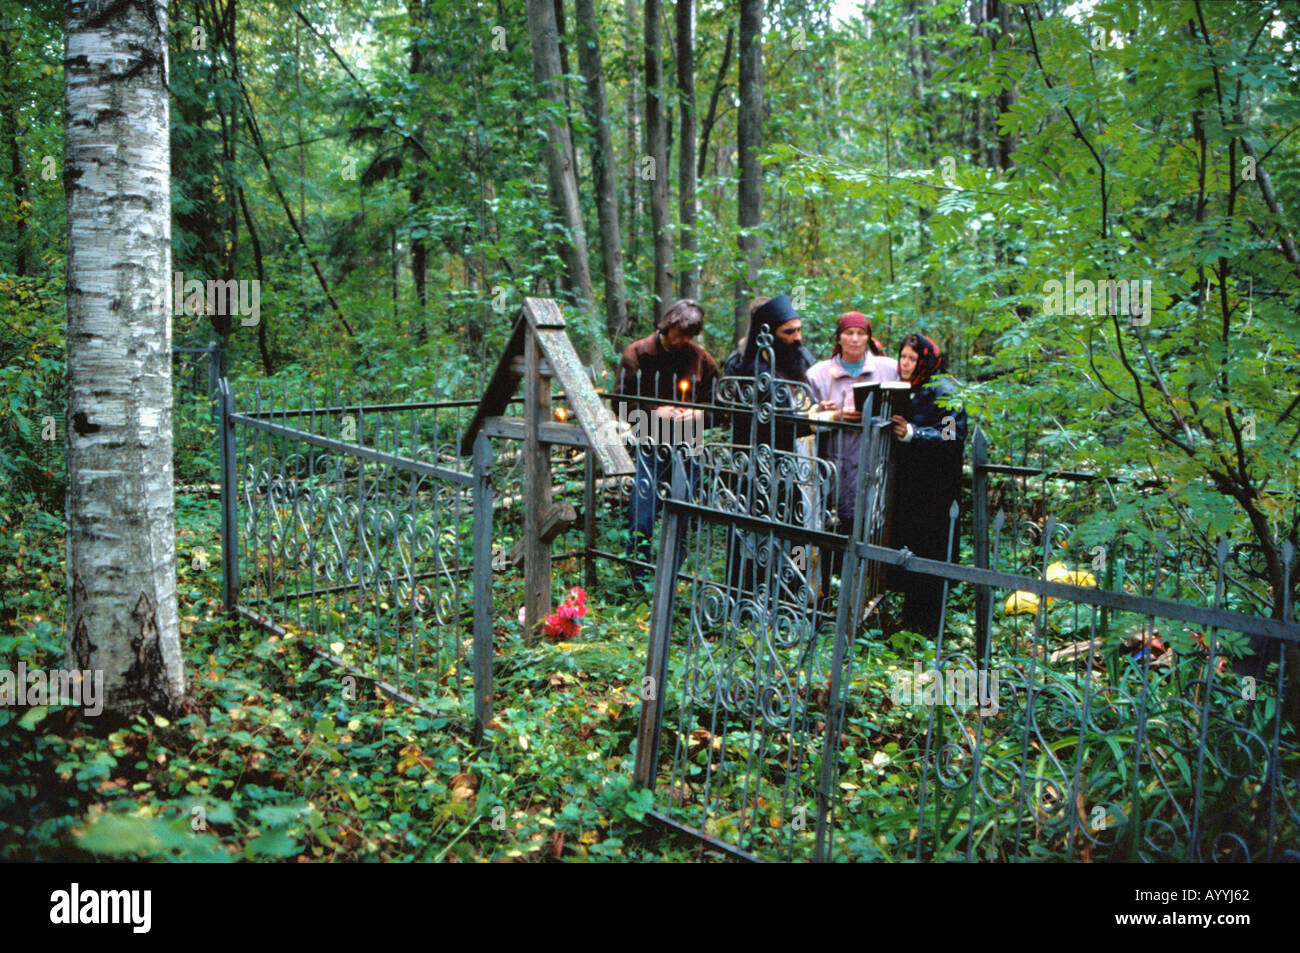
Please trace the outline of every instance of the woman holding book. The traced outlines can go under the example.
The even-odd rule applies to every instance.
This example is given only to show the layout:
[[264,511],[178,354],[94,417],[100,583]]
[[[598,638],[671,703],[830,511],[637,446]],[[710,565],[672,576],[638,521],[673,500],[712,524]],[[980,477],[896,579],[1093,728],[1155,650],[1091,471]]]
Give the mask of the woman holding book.
[[[897,369],[899,379],[911,384],[907,394],[900,394],[892,420],[896,444],[894,450],[895,475],[891,538],[893,548],[906,548],[919,557],[955,562],[958,552],[959,521],[953,528],[949,545],[950,507],[960,500],[964,444],[967,433],[967,415],[956,397],[956,384],[949,378],[936,378],[943,361],[935,343],[923,334],[909,334],[902,344]],[[944,579],[896,568],[891,574],[891,588],[904,592],[903,626],[928,635],[938,635]]]
[[[817,409],[826,418],[860,425],[861,413],[856,408],[853,392],[854,384],[899,380],[899,375],[895,362],[881,354],[879,343],[873,338],[870,322],[861,312],[851,311],[840,316],[836,326],[835,344],[831,358],[817,363],[808,371],[807,379],[818,402]],[[861,429],[835,428],[819,440],[819,455],[835,462],[839,477],[835,509],[838,520],[838,532],[848,534],[853,524],[857,470],[861,437]]]

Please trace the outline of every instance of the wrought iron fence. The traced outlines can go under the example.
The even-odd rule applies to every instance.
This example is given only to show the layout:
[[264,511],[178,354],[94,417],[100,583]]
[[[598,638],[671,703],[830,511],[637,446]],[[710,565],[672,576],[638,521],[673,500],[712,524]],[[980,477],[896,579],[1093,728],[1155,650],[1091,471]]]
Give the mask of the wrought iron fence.
[[172,359],[174,452],[174,468],[177,482],[208,493],[211,486],[219,481],[219,442],[218,435],[219,411],[220,349],[215,341],[201,347],[172,346]]
[[[1225,611],[1222,607],[1228,547],[1219,547],[1214,597],[1209,607],[1096,587],[1092,579],[1046,573],[1054,558],[1054,522],[1048,517],[1037,577],[914,559],[910,568],[952,581],[988,585],[1011,619],[1025,620],[996,634],[982,659],[957,635],[941,637],[923,671],[892,673],[894,693],[915,710],[912,744],[920,786],[915,821],[915,859],[1023,859],[1043,855],[1103,859],[1259,860],[1294,859],[1300,836],[1300,750],[1297,744],[1293,677],[1286,674],[1300,640],[1295,623]],[[1233,674],[1231,656],[1250,640],[1273,664],[1263,677]],[[892,564],[908,561],[904,553],[867,545],[863,555]],[[992,561],[997,565],[1004,520],[995,519]],[[1013,612],[1022,600],[1033,605],[1030,613]]]
[[[637,781],[657,791],[656,817],[739,856],[824,860],[836,855],[841,814],[837,780],[848,686],[876,576],[839,528],[838,467],[830,460],[798,449],[814,400],[806,385],[761,373],[754,378],[724,378],[718,386],[717,409],[733,420],[732,442],[673,448],[673,482],[658,488],[665,515],[660,545],[635,769]],[[878,392],[870,396],[860,440],[851,538],[880,541],[888,508],[888,437],[878,422],[889,419],[892,397]],[[673,564],[681,547],[686,579],[680,605]]]
[[[722,379],[710,404],[652,398],[650,403],[698,411],[716,427],[681,441],[630,438],[654,464],[655,501],[662,511],[655,580],[635,773],[656,795],[655,817],[740,857],[780,859],[1283,859],[1300,843],[1300,768],[1293,683],[1300,639],[1290,603],[1263,618],[1238,597],[1239,547],[1219,545],[1209,560],[1164,541],[1117,540],[1099,563],[1076,515],[1087,503],[1084,475],[1022,472],[983,459],[978,433],[972,445],[972,565],[923,559],[889,545],[889,395],[872,394],[864,427],[808,418],[812,398],[801,385],[761,377]],[[471,698],[480,730],[490,718],[493,617],[492,574],[509,577],[525,505],[518,442],[482,435],[472,460],[458,450],[474,403],[363,404],[332,395],[253,391],[239,412],[225,381],[220,382],[226,604],[266,627],[297,630],[314,649],[401,697],[467,718]],[[581,498],[580,520],[556,544],[560,557],[583,558],[590,583],[600,560],[638,564],[622,550],[633,480],[600,478],[582,450],[551,447],[556,497]],[[929,641],[883,631],[879,611],[890,565],[945,580],[940,638]],[[859,444],[854,527],[840,518],[841,441],[851,434]],[[1251,648],[1270,665],[1243,676],[1232,653]]]
[[[1230,546],[1222,542],[1209,565],[1127,540],[1109,553],[1115,571],[1092,574],[1072,530],[1047,511],[1024,513],[1015,493],[987,520],[987,471],[976,461],[975,566],[923,558],[885,544],[890,506],[886,395],[877,395],[863,434],[856,524],[850,539],[825,531],[826,511],[788,505],[796,485],[825,502],[835,467],[771,448],[772,434],[747,446],[717,442],[673,451],[674,481],[658,488],[664,516],[638,742],[637,779],[656,790],[656,812],[664,821],[739,856],[775,859],[1099,859],[1272,860],[1293,856],[1300,837],[1300,754],[1294,682],[1300,636],[1288,603],[1272,619],[1229,610]],[[937,639],[884,634],[877,617],[863,614],[883,596],[884,565],[943,579]],[[721,382],[718,403],[771,421],[798,404],[798,385],[769,379]],[[825,590],[792,555],[800,545],[844,555],[840,584]],[[983,594],[973,613],[952,610],[973,603],[971,588]],[[892,506],[907,506],[907,487],[894,494]],[[948,532],[956,533],[959,507],[952,506]],[[683,582],[671,572],[676,558],[683,559]]]
[[293,406],[287,393],[253,388],[249,407],[237,412],[229,384],[222,379],[224,604],[261,626],[300,633],[309,648],[406,701],[465,718],[472,707],[478,733],[487,723],[491,700],[491,452],[486,436],[476,442],[472,466],[456,451],[457,425],[466,404],[365,405],[316,399],[314,390]]

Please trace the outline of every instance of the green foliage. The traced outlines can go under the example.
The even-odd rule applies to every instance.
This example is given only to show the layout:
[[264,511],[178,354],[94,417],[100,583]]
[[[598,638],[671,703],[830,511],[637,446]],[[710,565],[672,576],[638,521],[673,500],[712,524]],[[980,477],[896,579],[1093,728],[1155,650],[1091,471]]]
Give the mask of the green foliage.
[[[1125,530],[1142,539],[1181,534],[1179,548],[1209,550],[1220,536],[1273,552],[1297,537],[1298,413],[1288,389],[1300,375],[1296,270],[1279,249],[1300,204],[1295,10],[1248,3],[1100,3],[1069,13],[1007,3],[1008,25],[971,22],[969,3],[879,0],[850,23],[834,22],[826,6],[781,1],[767,10],[763,290],[799,290],[812,349],[824,355],[838,312],[867,311],[889,352],[914,328],[938,339],[997,461],[1073,468],[1123,478],[1087,497],[1043,489],[1076,557]],[[171,18],[173,268],[198,277],[262,278],[262,325],[225,324],[214,316],[175,316],[175,341],[221,339],[242,409],[265,378],[295,402],[314,391],[347,400],[477,398],[524,295],[560,293],[564,234],[550,208],[541,153],[545,117],[567,118],[574,131],[582,200],[593,223],[592,131],[574,78],[566,105],[536,100],[523,5],[420,4],[318,5],[275,3],[238,6],[232,34],[200,7],[174,6]],[[648,610],[611,603],[617,575],[603,566],[581,641],[554,645],[525,641],[512,617],[517,591],[502,587],[499,715],[487,753],[474,752],[437,717],[374,696],[343,705],[339,673],[301,653],[298,635],[279,640],[225,623],[216,611],[219,542],[210,499],[177,497],[178,575],[194,712],[171,723],[85,724],[55,707],[0,711],[0,858],[476,860],[687,856],[643,825],[649,798],[626,782]],[[9,141],[0,224],[0,659],[50,665],[62,655],[64,408],[61,7],[0,1],[0,107]],[[888,675],[925,651],[904,633],[882,642],[855,678],[841,781],[849,809],[836,851],[862,859],[913,857],[923,727],[914,713],[886,709]],[[706,3],[698,9],[697,107],[721,93],[700,188],[699,254],[709,347],[720,357],[734,346],[736,59],[719,75],[733,7]],[[601,37],[615,138],[632,335],[648,331],[650,182],[630,174],[644,150],[641,30],[617,5],[602,5]],[[1182,780],[1172,793],[1127,790],[1127,737],[1076,750],[1062,733],[1035,757],[1083,757],[1093,789],[1137,817],[1173,811],[1191,767],[1159,721],[1148,734]],[[1011,840],[1005,816],[962,809],[960,792],[934,798],[923,856],[1004,858]],[[1151,280],[1151,323],[1135,326],[1118,315],[1049,313],[1048,284],[1065,278]],[[174,414],[177,479],[210,483],[218,461],[208,404],[178,388]],[[1233,607],[1270,609],[1287,585],[1276,567],[1227,597]],[[1065,604],[1044,613],[1051,638],[1077,635],[1079,620]],[[577,337],[597,338],[607,361],[621,347],[569,308]],[[1111,684],[1133,677],[1117,640],[1104,646]],[[427,251],[426,303],[418,301],[411,269],[416,245]],[[1207,805],[1232,804],[1231,777],[1209,790]],[[1004,638],[1023,645],[1030,621],[1006,620]],[[1151,686],[1161,700],[1174,698],[1174,672]],[[1113,561],[1118,586],[1134,586],[1133,568]],[[315,268],[356,335],[344,333]],[[1009,514],[1020,523],[1039,517],[1020,500]],[[956,629],[970,632],[970,606],[958,603]],[[997,736],[991,751],[1014,751],[1015,738]],[[1263,197],[1265,168],[1280,212]],[[1245,143],[1261,158],[1249,177]]]
[[[599,606],[584,622],[582,643],[524,646],[516,622],[499,667],[499,713],[486,752],[481,755],[452,730],[451,720],[395,704],[367,686],[351,701],[337,669],[299,649],[297,636],[281,638],[228,622],[217,612],[218,565],[198,569],[183,558],[196,548],[219,551],[215,508],[182,494],[177,513],[182,623],[192,712],[174,720],[141,716],[120,727],[56,708],[0,709],[0,859],[126,858],[191,861],[334,860],[622,859],[681,855],[681,848],[648,832],[643,823],[650,795],[631,786],[629,752],[637,704],[628,687],[639,675],[647,609]],[[62,615],[62,598],[44,566],[31,560],[25,543],[41,542],[40,552],[58,553],[60,526],[33,507],[6,537],[24,548],[5,588],[25,592],[0,640],[0,666],[55,666],[62,657],[61,632],[46,614]]]
[[5,326],[0,337],[0,436],[0,478],[15,501],[37,501],[50,510],[62,509],[65,478],[63,460],[66,420],[63,410],[63,379],[65,360],[62,342],[62,312],[57,303],[62,292],[62,281],[52,278],[39,280],[0,275],[0,320]]
[[[1052,466],[1162,481],[1159,493],[1117,500],[1120,507],[1142,501],[1142,523],[1156,528],[1184,518],[1183,545],[1212,549],[1215,536],[1246,539],[1277,555],[1285,539],[1300,540],[1294,515],[1300,476],[1292,395],[1284,384],[1300,371],[1295,272],[1268,231],[1282,226],[1244,161],[1246,141],[1291,181],[1296,148],[1274,105],[1295,76],[1281,46],[1289,28],[1265,8],[1249,5],[1142,5],[1099,3],[1084,21],[1061,16],[1038,19],[1033,7],[1017,8],[1010,41],[992,45],[956,28],[928,42],[945,48],[934,89],[988,96],[1014,93],[997,127],[1012,149],[1008,170],[967,161],[952,142],[945,171],[941,130],[920,144],[894,152],[821,156],[796,143],[772,148],[785,187],[806,201],[825,195],[845,207],[862,209],[868,226],[892,232],[900,215],[915,214],[917,249],[906,238],[891,257],[920,322],[976,380],[962,392],[967,408],[983,420],[993,453],[1005,462],[1030,463],[1012,455],[1022,440]],[[1074,315],[1052,299],[1053,283],[1150,281],[1150,315],[1110,315],[1109,297]],[[1261,605],[1277,605],[1283,587],[1296,588],[1300,573],[1284,581],[1277,566],[1256,595]],[[898,30],[888,6],[872,11],[873,25]],[[1103,506],[1097,519],[1117,526],[1117,511]]]

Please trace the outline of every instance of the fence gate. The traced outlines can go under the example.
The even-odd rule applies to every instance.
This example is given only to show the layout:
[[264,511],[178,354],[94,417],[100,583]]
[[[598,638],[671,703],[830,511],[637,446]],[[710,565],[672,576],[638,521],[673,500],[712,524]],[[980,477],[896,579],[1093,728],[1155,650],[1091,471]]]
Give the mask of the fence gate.
[[[833,851],[835,792],[844,693],[855,634],[859,632],[868,594],[867,568],[843,535],[831,532],[838,479],[835,465],[811,451],[806,412],[815,402],[805,386],[762,374],[754,378],[724,378],[718,384],[716,404],[729,410],[736,442],[658,448],[672,457],[673,483],[658,488],[664,510],[635,764],[636,780],[656,791],[654,817],[739,857],[826,860]],[[855,538],[863,538],[862,514],[879,512],[888,443],[877,428],[868,428],[861,443]],[[834,555],[843,560],[840,586],[832,591],[825,568]]]

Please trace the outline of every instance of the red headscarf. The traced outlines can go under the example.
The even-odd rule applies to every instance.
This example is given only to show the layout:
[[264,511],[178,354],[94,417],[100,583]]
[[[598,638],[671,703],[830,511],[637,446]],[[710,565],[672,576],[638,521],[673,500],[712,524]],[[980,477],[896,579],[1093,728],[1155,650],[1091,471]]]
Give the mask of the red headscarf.
[[900,356],[902,348],[911,347],[917,354],[917,363],[910,383],[912,389],[919,388],[939,370],[942,365],[942,358],[936,344],[928,336],[914,333],[907,335],[900,348]]
[[835,337],[835,345],[831,357],[841,355],[840,336],[842,332],[850,328],[858,328],[866,331],[868,338],[868,350],[872,353],[878,355],[884,353],[880,342],[873,337],[871,324],[868,318],[860,312],[850,311],[841,315],[838,320]]

